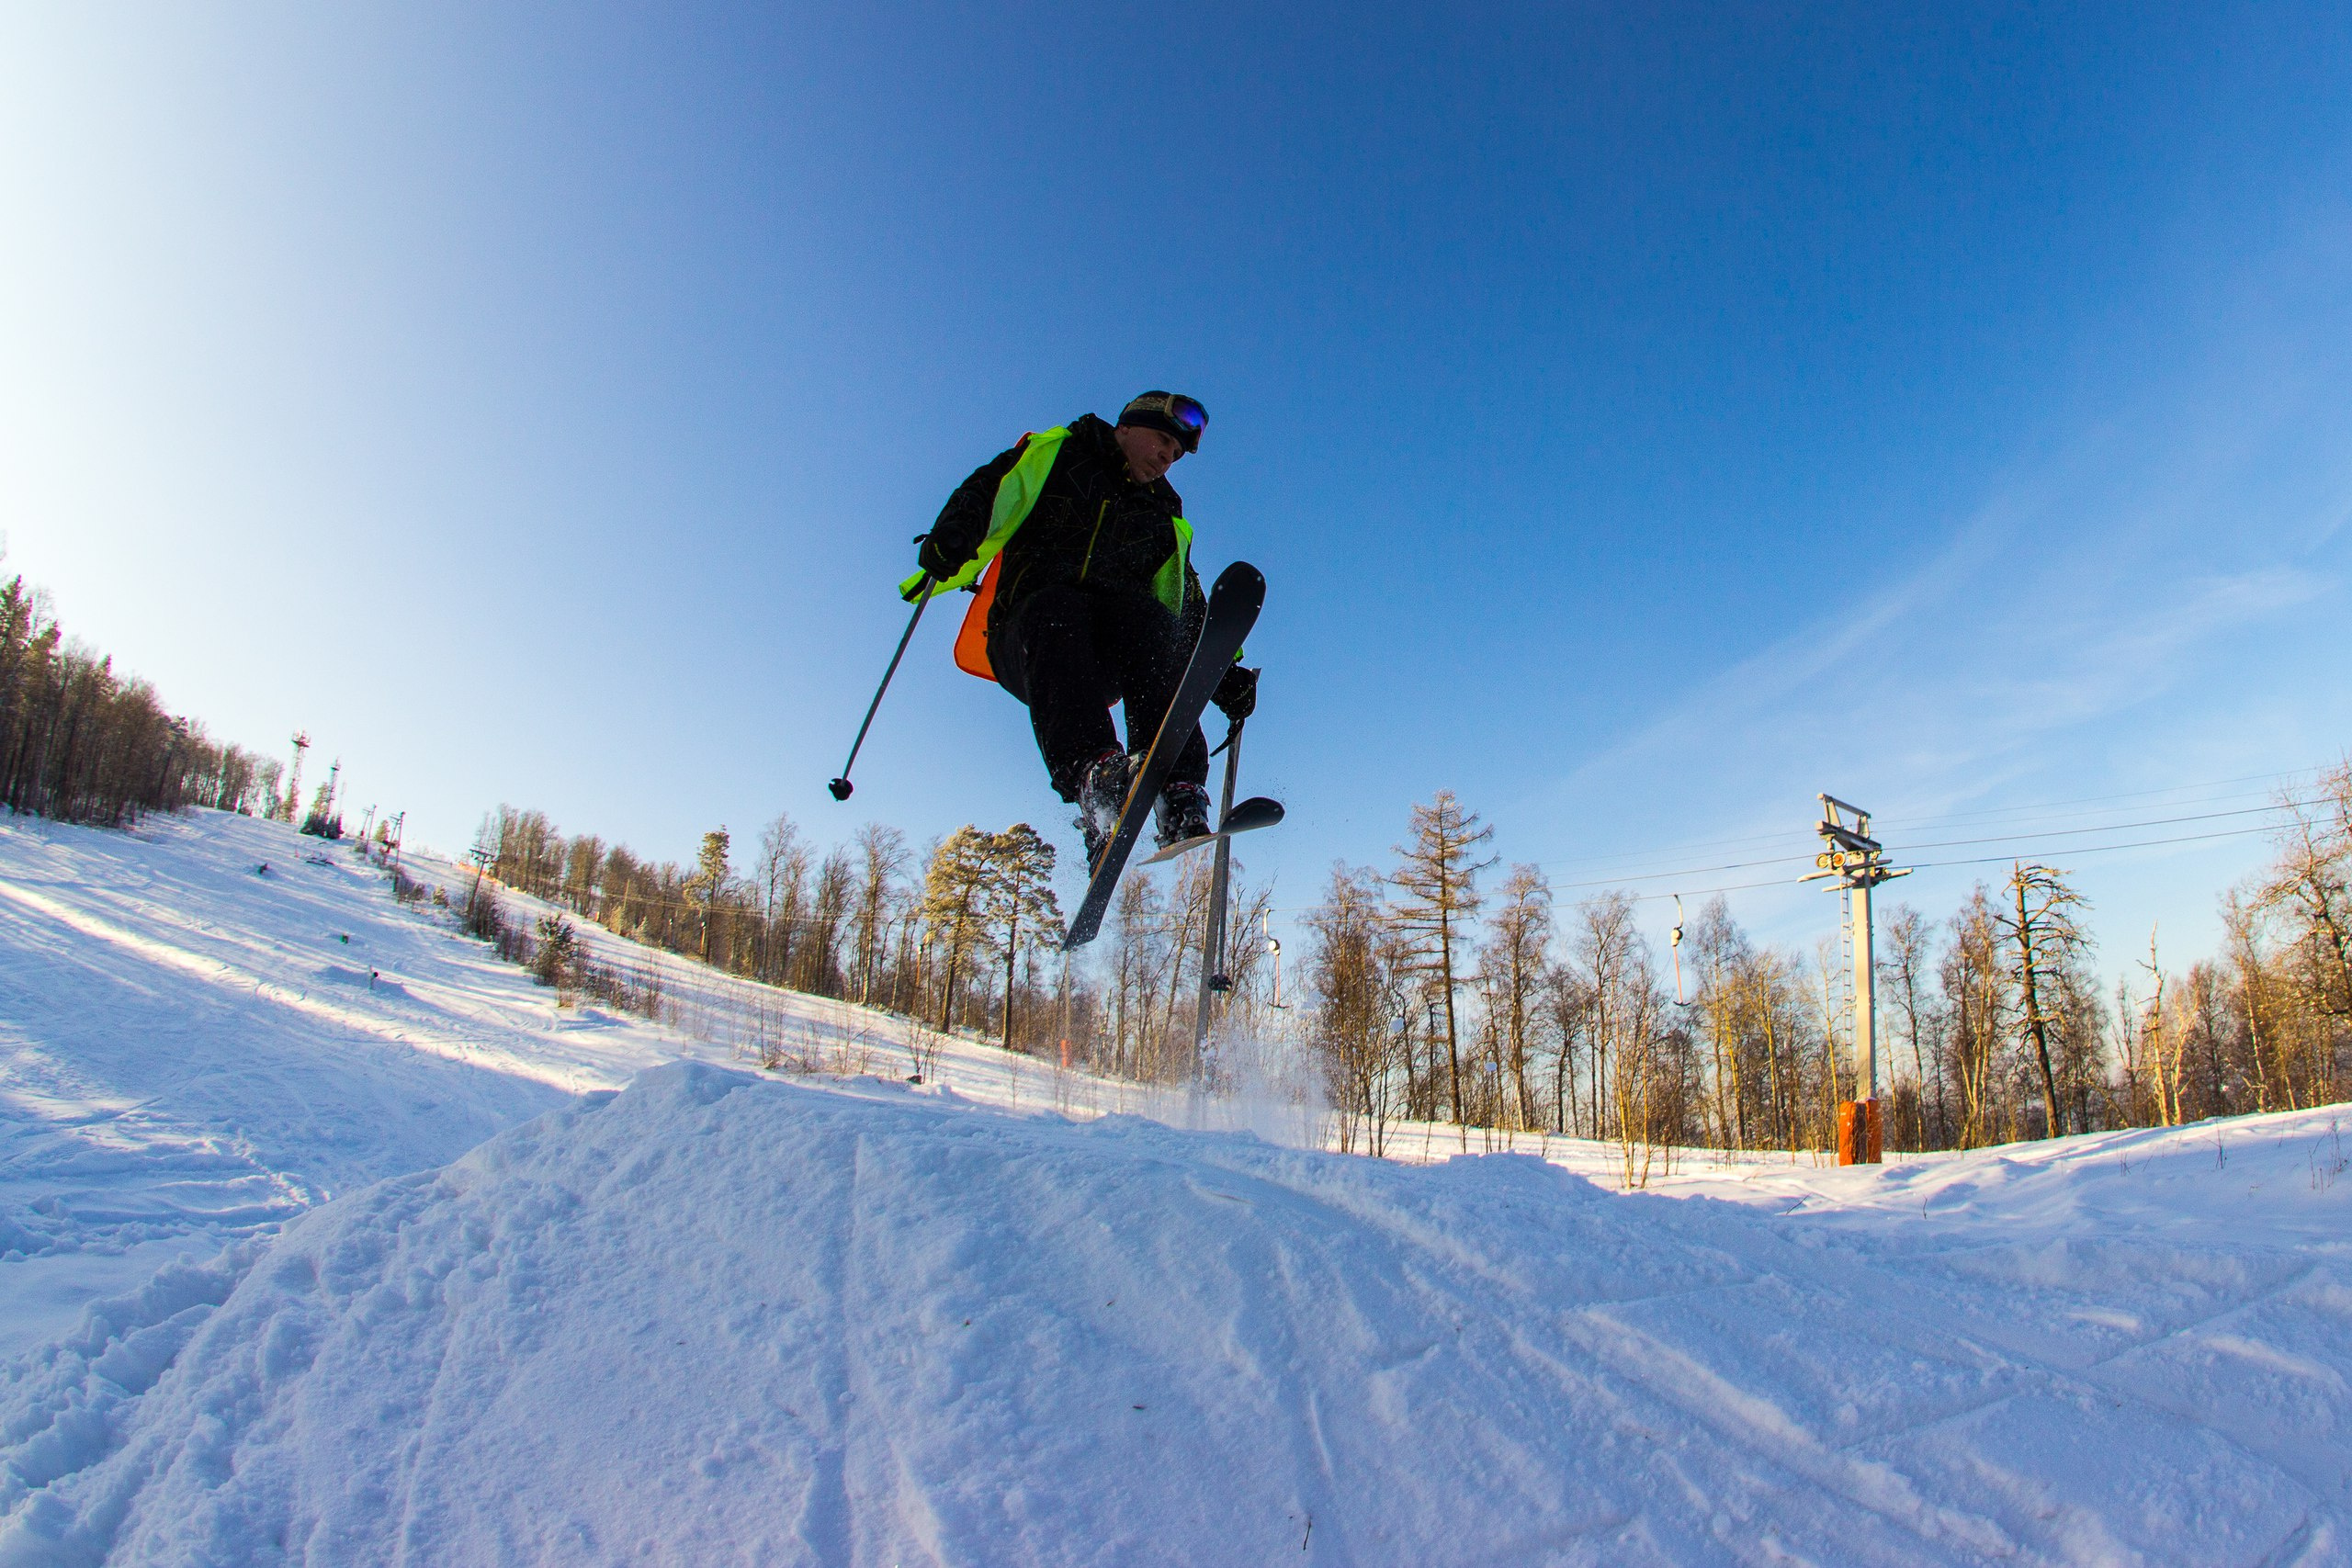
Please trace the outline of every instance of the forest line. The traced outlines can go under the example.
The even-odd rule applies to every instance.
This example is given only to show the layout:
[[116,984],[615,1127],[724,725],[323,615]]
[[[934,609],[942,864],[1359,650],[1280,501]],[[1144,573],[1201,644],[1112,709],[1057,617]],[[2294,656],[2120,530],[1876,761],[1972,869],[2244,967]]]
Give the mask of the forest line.
[[[1810,954],[1754,941],[1718,894],[1680,931],[1679,987],[1634,919],[1635,895],[1611,886],[1561,908],[1541,868],[1518,864],[1492,882],[1491,829],[1445,792],[1413,811],[1391,868],[1338,866],[1301,922],[1308,934],[1284,998],[1266,888],[1238,884],[1218,1033],[1281,1034],[1310,1053],[1347,1146],[1378,1153],[1393,1122],[1429,1121],[1614,1141],[1636,1182],[1672,1147],[1796,1151],[1834,1146],[1837,1102],[1855,1096],[1849,960],[1830,941]],[[1892,1146],[1920,1151],[2340,1101],[2352,1079],[2352,763],[2261,808],[2283,816],[2274,863],[2224,898],[2225,952],[2179,964],[2154,948],[2110,996],[2094,979],[2087,913],[2066,872],[2021,858],[1939,920],[1896,902],[1879,924],[1880,1090]],[[707,835],[695,867],[650,863],[588,835],[566,839],[541,814],[503,807],[484,823],[481,851],[499,879],[630,935],[757,979],[862,1002],[1129,1077],[1169,1081],[1215,1068],[1194,1056],[1196,986],[1207,895],[1206,856],[1123,883],[1099,958],[1077,964],[1057,951],[1052,848],[1025,823],[995,834],[968,824],[913,852],[899,829],[868,823],[850,845],[820,854],[785,816],[767,826],[748,873],[734,872],[724,829]]]
[[[1490,831],[1443,791],[1414,816],[1392,872],[1339,866],[1306,921],[1316,935],[1307,970],[1315,1043],[1345,1144],[1378,1153],[1392,1122],[1433,1120],[1613,1141],[1635,1185],[1678,1147],[1790,1151],[1835,1147],[1838,1102],[1857,1097],[1849,955],[1830,937],[1808,953],[1755,942],[1718,893],[1676,931],[1676,985],[1634,920],[1634,895],[1609,887],[1560,910],[1540,867],[1513,865],[1490,897],[1481,887]],[[2352,1080],[2352,761],[2275,799],[2273,863],[2223,897],[2224,953],[2168,964],[2156,945],[2109,997],[2092,976],[2088,908],[2065,871],[2018,857],[2001,884],[1981,882],[1941,920],[1896,902],[1878,920],[1879,1089],[1892,1147],[1949,1148],[2342,1101]]]
[[[1400,1119],[1614,1140],[1636,1182],[1672,1147],[1794,1151],[1834,1146],[1836,1105],[1853,1097],[1851,998],[1833,942],[1809,953],[1755,942],[1717,893],[1682,928],[1664,962],[1634,921],[1635,874],[1554,885],[1537,865],[1512,865],[1496,882],[1490,828],[1445,791],[1412,810],[1390,868],[1336,865],[1303,924],[1286,998],[1267,888],[1237,880],[1216,1032],[1287,1038],[1310,1055],[1347,1146],[1376,1152]],[[2270,864],[2222,896],[2223,951],[2182,961],[2151,946],[2108,995],[2092,977],[2089,912],[2065,870],[2020,856],[1939,919],[1898,903],[1884,910],[1877,966],[1882,1098],[1892,1147],[1944,1148],[2343,1101],[2352,1085],[2352,761],[2255,807],[2153,818],[2137,829],[2274,812],[2274,852]],[[706,834],[693,865],[651,861],[593,834],[564,835],[542,813],[503,806],[484,818],[475,857],[495,879],[628,936],[752,979],[865,1004],[1141,1081],[1177,1081],[1216,1070],[1195,1049],[1208,856],[1124,882],[1099,952],[1080,963],[1059,952],[1055,846],[1024,822],[996,832],[968,824],[917,848],[899,828],[869,822],[846,844],[820,850],[779,814],[740,871],[725,828]],[[305,736],[288,766],[212,739],[62,629],[43,595],[16,577],[0,585],[0,803],[13,811],[108,827],[194,806],[295,821]],[[305,830],[338,834],[333,782],[318,785]]]
[[126,827],[145,813],[198,806],[291,821],[296,791],[277,791],[286,773],[277,761],[209,737],[200,724],[168,713],[150,683],[118,673],[111,660],[66,637],[43,590],[28,589],[19,574],[0,584],[0,804],[15,812],[105,827]]

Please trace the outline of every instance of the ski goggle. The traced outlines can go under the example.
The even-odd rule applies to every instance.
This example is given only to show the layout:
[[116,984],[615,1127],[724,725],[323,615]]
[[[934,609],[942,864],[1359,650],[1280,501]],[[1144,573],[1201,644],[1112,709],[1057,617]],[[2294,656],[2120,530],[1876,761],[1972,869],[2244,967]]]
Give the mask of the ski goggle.
[[1143,395],[1131,401],[1122,412],[1121,423],[1134,423],[1132,416],[1141,413],[1160,415],[1176,427],[1174,434],[1187,453],[1196,452],[1208,418],[1204,407],[1195,400],[1181,394],[1156,392]]

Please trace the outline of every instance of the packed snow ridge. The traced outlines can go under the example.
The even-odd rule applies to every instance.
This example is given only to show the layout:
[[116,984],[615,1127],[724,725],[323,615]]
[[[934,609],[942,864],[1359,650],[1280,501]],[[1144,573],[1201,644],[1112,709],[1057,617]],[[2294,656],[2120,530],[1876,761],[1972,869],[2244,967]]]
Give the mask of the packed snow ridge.
[[1666,1193],[1621,1194],[1586,1178],[1606,1156],[1574,1146],[1408,1167],[1112,1114],[1075,1120],[971,1069],[999,1105],[929,1084],[776,1077],[641,1021],[575,1017],[344,860],[313,866],[284,829],[204,815],[125,835],[0,826],[0,1292],[88,1299],[75,1322],[36,1303],[5,1314],[28,1345],[0,1373],[0,1563],[763,1562],[859,1563],[2345,1563],[2352,1549],[2352,1112],[2307,1111],[1837,1171],[1797,1166],[1694,1168]]

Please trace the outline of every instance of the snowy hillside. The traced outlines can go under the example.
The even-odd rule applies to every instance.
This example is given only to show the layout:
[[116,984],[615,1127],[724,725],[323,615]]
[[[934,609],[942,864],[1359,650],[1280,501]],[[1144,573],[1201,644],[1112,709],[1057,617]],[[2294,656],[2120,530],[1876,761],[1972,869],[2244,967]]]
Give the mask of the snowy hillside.
[[[54,1337],[72,1326],[88,1298],[132,1287],[175,1256],[209,1258],[224,1241],[267,1231],[323,1200],[390,1175],[441,1166],[492,1135],[591,1089],[619,1088],[642,1068],[683,1056],[735,1061],[752,1028],[820,1066],[902,1076],[920,1044],[938,1043],[931,1073],[965,1095],[1008,1105],[1057,1103],[1082,1113],[1126,1108],[1134,1093],[958,1041],[942,1042],[874,1012],[739,983],[591,930],[584,937],[599,955],[660,976],[670,1028],[594,1006],[559,1010],[554,996],[441,920],[394,905],[383,874],[281,825],[203,810],[120,834],[0,816],[0,1358]],[[462,893],[465,871],[425,859],[418,874]],[[545,907],[508,893],[511,912],[527,921]]]
[[[2352,1114],[2322,1111],[1839,1171],[1790,1164],[1690,1168],[1663,1193],[1621,1195],[1586,1179],[1606,1156],[1575,1145],[1419,1167],[1333,1156],[1114,1115],[1077,1122],[1104,1093],[960,1047],[950,1085],[779,1078],[728,1066],[728,1049],[639,1021],[569,1011],[476,945],[390,903],[381,879],[269,826],[204,815],[124,837],[17,822],[0,829],[0,1282],[23,1352],[0,1371],[0,1563],[675,1562],[903,1563],[2347,1562],[2352,1550]],[[60,1301],[111,1290],[76,1321]]]

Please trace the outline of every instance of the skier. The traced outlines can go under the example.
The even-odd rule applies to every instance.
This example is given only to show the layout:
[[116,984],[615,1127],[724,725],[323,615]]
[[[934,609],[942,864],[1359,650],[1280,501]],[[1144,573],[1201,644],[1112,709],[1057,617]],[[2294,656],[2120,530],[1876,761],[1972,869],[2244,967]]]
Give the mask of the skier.
[[[1208,416],[1197,400],[1155,389],[1130,400],[1114,426],[1089,412],[1066,426],[1034,433],[973,473],[952,495],[919,550],[920,573],[900,586],[911,603],[928,574],[933,594],[964,587],[979,593],[958,643],[958,664],[995,681],[1026,705],[1056,793],[1076,806],[1091,868],[1112,836],[1130,783],[1130,755],[1148,748],[1180,683],[1206,606],[1189,553],[1193,532],[1166,471],[1198,446]],[[1195,724],[1156,805],[1156,838],[1161,846],[1208,833],[1207,744]],[[1236,722],[1253,711],[1257,675],[1236,660],[1211,699]],[[1108,710],[1124,703],[1126,741],[1121,745]]]

